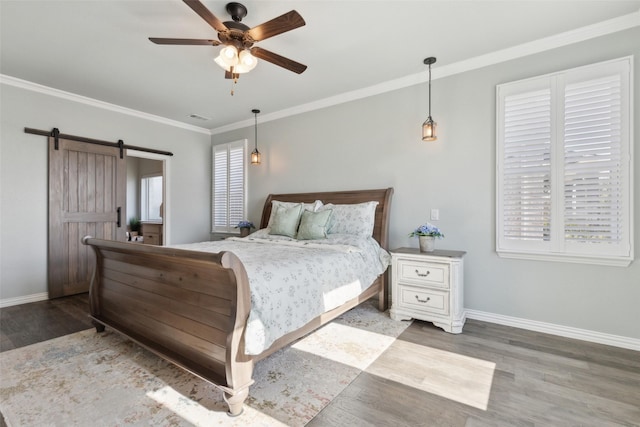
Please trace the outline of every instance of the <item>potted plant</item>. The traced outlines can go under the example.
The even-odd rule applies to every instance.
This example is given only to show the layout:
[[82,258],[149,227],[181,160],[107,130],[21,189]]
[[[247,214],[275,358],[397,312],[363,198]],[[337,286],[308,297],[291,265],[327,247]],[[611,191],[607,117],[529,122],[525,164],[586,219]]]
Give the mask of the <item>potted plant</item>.
[[129,219],[129,231],[132,237],[133,236],[137,236],[140,230],[141,225],[140,220],[136,217],[134,216]]
[[237,226],[234,228],[239,228],[240,230],[240,235],[241,237],[245,237],[249,235],[251,230],[251,229],[256,228],[255,227],[253,223],[249,221],[244,220],[239,222]]
[[444,234],[440,231],[438,227],[427,222],[427,223],[420,226],[413,231],[408,235],[411,237],[419,237],[419,244],[421,252],[433,252],[435,247],[435,238],[440,238],[438,239],[444,238]]

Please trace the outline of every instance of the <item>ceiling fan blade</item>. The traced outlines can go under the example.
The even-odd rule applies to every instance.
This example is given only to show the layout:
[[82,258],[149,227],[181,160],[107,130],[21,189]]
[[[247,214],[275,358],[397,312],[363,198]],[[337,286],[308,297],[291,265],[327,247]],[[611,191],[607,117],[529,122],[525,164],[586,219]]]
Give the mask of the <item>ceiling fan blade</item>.
[[198,0],[183,0],[187,5],[208,23],[212,27],[219,32],[225,32],[229,29],[211,12]]
[[279,66],[294,72],[300,74],[306,70],[307,66],[292,60],[284,57],[262,48],[258,47],[254,47],[250,49],[252,54],[256,57],[272,63]]
[[306,24],[301,15],[299,15],[297,11],[293,10],[289,12],[264,23],[250,29],[248,33],[254,41],[260,41],[300,27]]
[[202,45],[217,46],[221,44],[220,41],[211,39],[194,39],[172,38],[161,38],[149,37],[150,41],[156,44],[165,45]]

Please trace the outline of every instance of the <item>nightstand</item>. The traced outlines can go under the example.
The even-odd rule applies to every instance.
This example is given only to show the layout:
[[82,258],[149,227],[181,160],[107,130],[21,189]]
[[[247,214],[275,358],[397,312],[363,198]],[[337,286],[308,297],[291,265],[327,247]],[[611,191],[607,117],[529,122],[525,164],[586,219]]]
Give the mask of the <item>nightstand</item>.
[[143,236],[143,243],[147,244],[156,245],[163,245],[163,240],[162,229],[163,225],[162,223],[150,222],[142,222],[141,228],[141,232]]
[[466,318],[466,314],[463,304],[463,261],[464,251],[436,250],[432,252],[422,252],[414,248],[399,248],[390,251],[392,257],[391,278],[392,306],[390,310],[390,317],[395,320],[407,320],[413,318],[428,321],[450,333],[461,333]]

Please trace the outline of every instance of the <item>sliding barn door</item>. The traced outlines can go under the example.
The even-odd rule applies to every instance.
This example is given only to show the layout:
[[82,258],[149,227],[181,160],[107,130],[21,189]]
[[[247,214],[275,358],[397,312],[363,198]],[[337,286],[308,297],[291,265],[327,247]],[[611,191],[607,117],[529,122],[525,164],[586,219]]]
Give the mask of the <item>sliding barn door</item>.
[[126,220],[120,216],[125,214],[126,192],[126,156],[120,157],[120,150],[116,148],[62,139],[58,139],[58,146],[56,150],[54,138],[49,138],[49,220],[48,287],[49,297],[54,298],[88,291],[93,259],[89,248],[81,243],[81,239],[86,235],[109,240],[125,240]]

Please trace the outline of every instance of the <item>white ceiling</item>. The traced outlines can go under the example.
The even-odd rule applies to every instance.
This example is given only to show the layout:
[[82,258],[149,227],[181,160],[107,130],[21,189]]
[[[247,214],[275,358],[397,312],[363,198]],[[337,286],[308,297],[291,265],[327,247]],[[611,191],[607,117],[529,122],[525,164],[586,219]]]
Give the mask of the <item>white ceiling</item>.
[[[301,76],[261,60],[253,71],[239,78],[234,97],[230,95],[232,84],[213,60],[220,48],[207,46],[159,46],[148,41],[148,36],[180,38],[217,38],[215,30],[180,0],[108,1],[0,0],[0,74],[196,126],[211,129],[254,119],[250,109],[259,108],[266,115],[409,76],[426,74],[425,57],[437,56],[433,70],[494,52],[616,18],[639,13],[640,0],[581,1],[577,0],[533,1],[516,0],[484,1],[431,0],[415,1],[343,1],[311,0],[285,1],[243,1],[249,12],[243,23],[252,27],[294,9],[304,17],[306,26],[263,41],[256,45],[307,65],[308,69]],[[202,1],[222,21],[229,20],[224,1]],[[189,118],[192,113],[211,118],[207,121]]]

